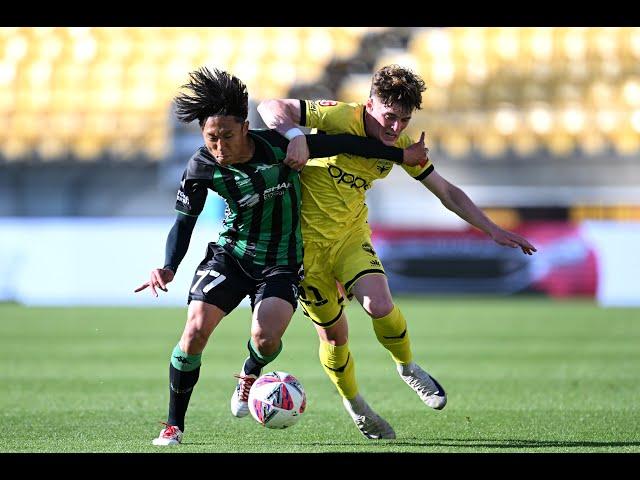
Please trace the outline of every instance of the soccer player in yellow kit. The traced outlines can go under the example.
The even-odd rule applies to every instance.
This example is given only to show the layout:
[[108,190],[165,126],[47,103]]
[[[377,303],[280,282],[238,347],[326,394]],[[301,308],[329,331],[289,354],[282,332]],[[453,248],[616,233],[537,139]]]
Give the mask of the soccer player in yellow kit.
[[[407,323],[398,306],[394,304],[382,264],[371,243],[365,194],[375,180],[385,178],[394,164],[384,159],[376,162],[345,154],[324,158],[310,159],[305,137],[297,125],[311,127],[327,134],[347,133],[379,139],[385,144],[404,148],[414,143],[404,131],[409,124],[413,111],[421,108],[422,93],[426,88],[423,80],[411,71],[396,65],[382,67],[374,74],[369,98],[365,104],[291,99],[266,100],[257,108],[268,127],[276,130],[290,140],[285,163],[296,169],[301,169],[302,193],[302,232],[304,244],[304,279],[298,294],[304,312],[312,321],[320,338],[319,355],[322,366],[342,397],[344,406],[356,425],[365,437],[375,439],[394,439],[394,429],[373,410],[359,393],[355,375],[355,361],[348,344],[348,325],[341,294],[336,281],[340,283],[348,295],[356,298],[371,318],[377,339],[390,352],[400,376],[419,396],[426,405],[438,410],[445,407],[447,399],[444,388],[413,360]],[[463,191],[440,176],[427,156],[424,164],[413,166],[401,165],[404,170],[438,197],[445,207],[484,232],[500,245],[517,248],[530,255],[536,250],[526,239],[495,224],[475,205]]]

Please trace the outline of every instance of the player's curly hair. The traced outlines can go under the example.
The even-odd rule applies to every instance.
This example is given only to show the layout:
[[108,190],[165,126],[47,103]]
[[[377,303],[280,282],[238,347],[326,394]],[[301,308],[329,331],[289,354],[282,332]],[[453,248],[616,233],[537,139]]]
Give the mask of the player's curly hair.
[[371,85],[370,96],[375,96],[379,99],[387,106],[394,105],[398,105],[404,110],[411,112],[415,109],[421,109],[422,98],[422,94],[426,89],[425,83],[422,78],[410,70],[401,66],[393,64],[381,68],[374,74]]
[[189,90],[176,96],[174,100],[176,115],[180,121],[187,123],[197,119],[201,128],[209,116],[234,116],[241,122],[245,121],[248,115],[248,92],[246,86],[240,79],[229,73],[215,68],[211,71],[205,66],[189,73],[189,82],[180,87]]

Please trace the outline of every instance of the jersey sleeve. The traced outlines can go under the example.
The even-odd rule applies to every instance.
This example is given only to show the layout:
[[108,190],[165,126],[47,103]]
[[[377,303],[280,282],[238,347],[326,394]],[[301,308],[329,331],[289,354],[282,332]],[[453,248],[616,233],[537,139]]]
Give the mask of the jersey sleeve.
[[164,268],[170,268],[175,274],[188,249],[193,230],[197,221],[197,217],[193,216],[178,214],[175,222],[167,237],[165,249],[165,259]]
[[320,134],[306,135],[310,154],[310,158],[319,158],[337,155],[341,153],[346,153],[367,158],[384,159],[393,161],[402,165],[403,157],[403,150],[393,146],[387,146],[380,141],[375,139],[353,135],[345,134],[326,135]]
[[330,133],[353,133],[351,132],[345,132],[345,125],[350,125],[352,120],[359,115],[356,107],[352,104],[330,100],[300,100],[301,114],[300,125],[305,127],[314,128]]
[[198,162],[194,155],[190,160],[188,165],[183,174],[177,194],[175,210],[183,214],[191,216],[198,216],[204,208],[209,186],[211,185],[212,181],[213,166]]

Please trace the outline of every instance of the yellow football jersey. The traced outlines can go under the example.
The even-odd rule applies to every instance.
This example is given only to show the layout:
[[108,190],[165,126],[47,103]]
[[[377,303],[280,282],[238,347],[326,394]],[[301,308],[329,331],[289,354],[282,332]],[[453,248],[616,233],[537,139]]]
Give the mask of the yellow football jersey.
[[[332,157],[310,159],[301,173],[302,189],[302,234],[305,239],[334,241],[354,229],[366,227],[368,211],[365,201],[365,192],[371,187],[374,180],[386,178],[395,162],[381,159],[370,159],[348,154],[340,154]],[[301,105],[301,119],[300,124],[330,134],[346,133],[366,137],[364,123],[365,105],[324,100],[302,100]],[[425,165],[412,167],[401,165],[404,170],[415,179],[420,180],[433,170],[431,160]],[[404,149],[415,142],[403,132],[394,145]]]

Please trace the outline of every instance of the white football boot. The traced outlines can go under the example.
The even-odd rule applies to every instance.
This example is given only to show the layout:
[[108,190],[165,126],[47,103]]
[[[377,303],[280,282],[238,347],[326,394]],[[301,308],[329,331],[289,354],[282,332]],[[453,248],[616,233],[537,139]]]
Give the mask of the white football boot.
[[242,372],[238,375],[234,375],[239,379],[231,398],[230,405],[232,415],[239,418],[249,415],[248,398],[251,387],[258,377],[252,374],[246,375]]
[[178,445],[181,443],[183,432],[176,426],[169,425],[163,422],[162,423],[167,426],[160,432],[160,436],[152,441],[153,445],[160,446],[167,446]]
[[442,386],[438,383],[436,379],[431,376],[413,361],[407,364],[397,364],[397,370],[402,379],[415,391],[426,405],[434,409],[439,410],[443,409],[447,403],[447,399],[445,391]]
[[343,405],[360,431],[366,438],[373,439],[395,439],[396,435],[392,427],[384,419],[374,412],[364,399],[358,394],[354,399],[349,400],[343,397]]

